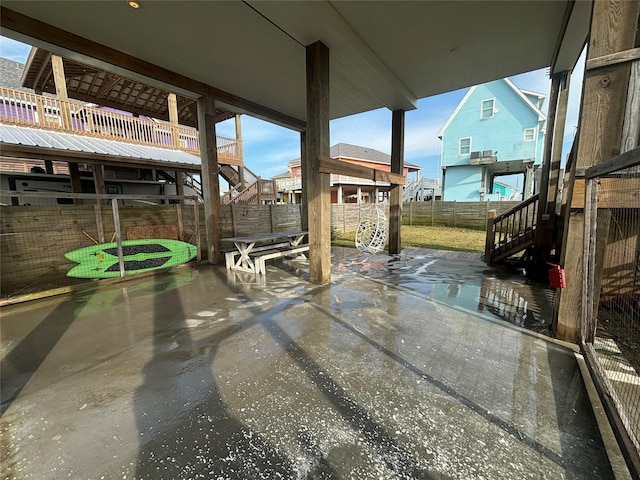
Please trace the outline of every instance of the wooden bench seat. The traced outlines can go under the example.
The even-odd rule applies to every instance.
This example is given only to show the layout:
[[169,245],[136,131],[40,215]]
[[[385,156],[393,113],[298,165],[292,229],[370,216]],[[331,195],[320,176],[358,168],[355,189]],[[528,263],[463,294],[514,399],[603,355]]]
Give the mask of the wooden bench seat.
[[286,244],[286,246],[275,248],[265,249],[258,251],[255,249],[249,254],[254,261],[256,269],[256,273],[264,275],[266,274],[266,260],[300,254],[309,250],[309,244],[304,244],[293,246]]

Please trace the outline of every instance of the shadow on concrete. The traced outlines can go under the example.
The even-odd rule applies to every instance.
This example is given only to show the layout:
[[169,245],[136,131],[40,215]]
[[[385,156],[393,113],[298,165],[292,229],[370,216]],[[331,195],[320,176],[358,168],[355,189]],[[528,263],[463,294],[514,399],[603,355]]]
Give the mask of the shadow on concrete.
[[62,302],[53,310],[14,347],[9,352],[0,362],[0,417],[7,410],[45,360],[77,317],[74,309],[76,305],[75,296],[71,295],[69,299]]
[[214,375],[216,354],[220,343],[243,327],[239,325],[230,326],[195,344],[187,327],[178,289],[154,296],[154,311],[153,355],[143,370],[144,383],[136,390],[134,397],[134,411],[140,438],[140,447],[136,464],[135,479],[221,478],[242,480],[261,477],[264,472],[270,472],[271,478],[291,478],[291,465],[274,448],[233,417],[223,399]]

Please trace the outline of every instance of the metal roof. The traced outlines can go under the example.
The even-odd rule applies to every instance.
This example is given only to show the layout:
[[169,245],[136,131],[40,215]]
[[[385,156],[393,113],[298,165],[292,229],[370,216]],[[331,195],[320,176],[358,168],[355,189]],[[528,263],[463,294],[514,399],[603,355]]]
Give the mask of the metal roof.
[[131,164],[131,160],[137,161],[141,160],[167,163],[168,170],[177,165],[193,165],[192,170],[199,170],[201,161],[199,157],[180,150],[175,150],[82,136],[67,133],[44,130],[21,126],[0,124],[0,152],[14,146],[36,147],[45,150],[63,152],[70,157],[68,161],[73,161],[73,153],[84,154],[94,154],[98,156],[111,157],[114,162],[120,160],[123,165]]

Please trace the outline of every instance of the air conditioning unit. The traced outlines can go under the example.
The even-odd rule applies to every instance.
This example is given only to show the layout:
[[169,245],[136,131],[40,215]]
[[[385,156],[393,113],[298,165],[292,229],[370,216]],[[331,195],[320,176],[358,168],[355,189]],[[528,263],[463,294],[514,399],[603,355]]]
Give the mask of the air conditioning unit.
[[491,150],[484,150],[482,153],[482,157],[491,157],[493,155],[493,151]]
[[472,159],[476,159],[481,157],[482,156],[482,152],[478,151],[472,151],[474,152],[470,152],[470,158]]

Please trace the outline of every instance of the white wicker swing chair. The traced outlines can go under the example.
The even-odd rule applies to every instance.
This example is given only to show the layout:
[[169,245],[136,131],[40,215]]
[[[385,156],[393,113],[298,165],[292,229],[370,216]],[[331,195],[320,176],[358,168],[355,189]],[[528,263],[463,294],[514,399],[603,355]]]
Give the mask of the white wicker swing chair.
[[361,212],[361,218],[355,236],[355,245],[358,250],[374,254],[383,251],[387,239],[388,225],[387,219],[379,203],[376,203]]

